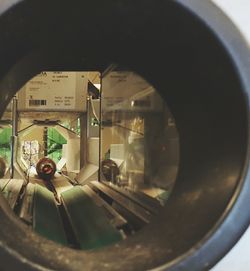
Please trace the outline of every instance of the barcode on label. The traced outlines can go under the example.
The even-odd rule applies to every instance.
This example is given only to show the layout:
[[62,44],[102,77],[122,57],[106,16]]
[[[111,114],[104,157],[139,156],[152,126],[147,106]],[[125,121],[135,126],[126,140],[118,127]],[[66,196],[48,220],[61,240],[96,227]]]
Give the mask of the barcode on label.
[[29,100],[29,106],[43,106],[47,105],[47,100]]

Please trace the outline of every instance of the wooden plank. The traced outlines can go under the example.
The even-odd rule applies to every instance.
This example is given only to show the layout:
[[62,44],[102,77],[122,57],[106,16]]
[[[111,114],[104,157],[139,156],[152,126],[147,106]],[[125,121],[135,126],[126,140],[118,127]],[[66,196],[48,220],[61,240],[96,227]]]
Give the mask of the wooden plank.
[[14,209],[23,185],[24,181],[21,179],[12,179],[8,182],[7,182],[2,192],[4,196],[7,200],[11,208]]
[[90,183],[92,184],[88,184],[92,187],[93,186],[100,190],[101,192],[105,194],[113,200],[119,204],[124,208],[128,210],[133,214],[146,223],[149,223],[152,217],[152,214],[147,210],[131,200],[131,199],[121,194],[109,187],[99,182],[95,181],[94,181]]
[[35,189],[35,185],[31,183],[29,183],[26,187],[26,189],[25,194],[23,199],[22,204],[20,211],[19,217],[26,222],[30,224],[32,224],[33,218],[33,202]]
[[0,179],[0,190],[2,191],[8,183],[9,181],[10,183],[11,179]]
[[106,202],[101,198],[87,185],[83,186],[80,186],[81,189],[90,197],[91,197],[97,206],[103,208],[105,211],[105,213],[108,213],[108,216],[110,220],[110,223],[116,227],[116,228],[120,228],[128,223],[127,222],[118,212],[117,212]]
[[162,207],[159,202],[155,199],[151,198],[147,195],[141,192],[132,191],[130,190],[121,188],[113,184],[110,184],[106,182],[103,182],[103,184],[108,186],[115,190],[117,192],[124,195],[129,198],[133,201],[149,211],[153,214],[157,215],[162,208]]
[[56,205],[55,199],[53,193],[47,189],[41,186],[36,184],[35,187],[34,199],[33,216],[33,229],[39,234],[45,237],[58,243],[66,245],[67,241],[59,211]]
[[92,249],[96,249],[104,246],[112,244],[118,241],[122,240],[122,235],[114,226],[109,223],[109,221],[100,207],[98,207],[92,199],[78,186],[62,193],[61,198],[64,205],[75,235],[77,238],[81,249],[86,250]]

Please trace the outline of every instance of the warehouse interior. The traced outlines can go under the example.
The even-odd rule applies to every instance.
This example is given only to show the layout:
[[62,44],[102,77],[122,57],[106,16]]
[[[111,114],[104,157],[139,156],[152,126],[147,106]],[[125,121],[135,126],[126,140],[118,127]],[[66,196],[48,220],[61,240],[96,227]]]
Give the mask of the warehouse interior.
[[42,236],[55,242],[75,249],[86,250],[97,249],[123,240],[135,234],[148,224],[164,207],[173,189],[178,172],[179,160],[179,136],[174,117],[167,105],[156,89],[139,75],[116,66],[111,66],[106,72],[68,71],[44,71],[36,75],[20,88],[6,109],[0,123],[0,164],[1,176],[0,185],[2,193],[17,217],[32,230]]
[[[67,271],[90,270],[116,271],[125,270],[209,270],[229,256],[242,236],[248,245],[250,216],[248,209],[250,196],[249,143],[249,106],[250,84],[249,46],[242,34],[246,32],[248,16],[244,17],[242,31],[237,28],[237,6],[247,14],[247,1],[219,0],[229,7],[222,10],[209,0],[205,1],[102,1],[96,0],[76,1],[70,5],[68,1],[26,0],[8,0],[0,4],[0,90],[1,94],[0,113],[3,118],[0,124],[1,165],[0,226],[0,270],[63,270]],[[248,246],[246,246],[231,259],[231,263],[216,270],[241,270],[232,264],[247,257],[245,267],[249,267]],[[163,107],[161,97],[168,104]],[[138,75],[146,80],[139,80]]]

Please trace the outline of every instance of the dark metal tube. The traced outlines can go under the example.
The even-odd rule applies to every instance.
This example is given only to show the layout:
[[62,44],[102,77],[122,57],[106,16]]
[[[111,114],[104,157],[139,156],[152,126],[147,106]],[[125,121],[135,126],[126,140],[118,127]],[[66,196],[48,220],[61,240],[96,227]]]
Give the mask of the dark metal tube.
[[15,155],[15,144],[17,136],[17,123],[18,119],[17,112],[17,103],[18,101],[16,96],[14,96],[14,97],[12,100],[12,128],[11,145],[11,155],[10,172],[10,178],[13,178],[14,176],[14,171]]

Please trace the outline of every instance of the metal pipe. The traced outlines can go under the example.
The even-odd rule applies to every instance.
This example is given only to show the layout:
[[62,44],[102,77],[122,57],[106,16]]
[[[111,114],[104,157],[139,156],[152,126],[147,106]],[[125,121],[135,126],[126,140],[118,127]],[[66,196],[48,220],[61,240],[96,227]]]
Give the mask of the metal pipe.
[[47,157],[48,153],[48,127],[44,127],[43,141],[44,145],[44,157]]
[[99,119],[98,124],[99,122],[99,163],[98,167],[99,165],[98,174],[98,180],[100,183],[101,179],[101,169],[102,153],[102,88],[103,76],[101,76],[101,85],[99,99],[100,103],[99,101]]
[[17,128],[18,122],[17,124],[18,118],[17,114],[18,114],[17,110],[17,106],[18,100],[16,96],[14,96],[12,100],[12,128],[11,145],[11,154],[10,171],[10,178],[12,179],[14,176],[14,165],[16,157],[15,156],[15,145],[18,132],[17,133]]
[[88,95],[86,103],[87,111],[86,109],[87,113],[87,131],[86,129],[87,137],[87,141],[89,138],[89,133],[90,135],[89,130],[89,126],[91,125],[90,118],[90,98]]

